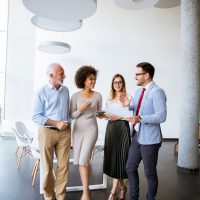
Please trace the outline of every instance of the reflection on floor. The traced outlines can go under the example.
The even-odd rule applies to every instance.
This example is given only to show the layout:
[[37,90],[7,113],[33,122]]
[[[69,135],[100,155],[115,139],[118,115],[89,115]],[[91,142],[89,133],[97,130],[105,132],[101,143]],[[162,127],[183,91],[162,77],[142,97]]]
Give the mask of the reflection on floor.
[[[0,138],[0,200],[41,200],[44,198],[39,193],[39,174],[38,174],[34,185],[32,188],[31,181],[31,174],[33,167],[33,158],[30,156],[22,160],[19,170],[16,169],[16,157],[15,152],[16,148],[16,144],[14,139],[4,138]],[[178,173],[176,169],[177,159],[177,155],[174,154],[174,141],[167,141],[163,143],[160,151],[158,165],[159,189],[158,188],[157,200],[200,200],[200,175],[194,175],[184,174]],[[102,167],[103,153],[97,153],[94,157],[92,165],[92,169],[91,174],[92,174],[91,183],[93,184],[102,182]],[[106,200],[109,194],[111,186],[111,180],[112,179],[108,178],[108,188],[103,190],[98,190],[92,191],[92,200]],[[80,180],[77,167],[70,165],[70,170],[69,185],[80,185]],[[139,170],[140,178],[140,200],[145,200],[146,192],[146,183],[145,178],[143,174],[143,168],[142,163]],[[68,192],[66,200],[79,200],[81,196],[81,192]]]

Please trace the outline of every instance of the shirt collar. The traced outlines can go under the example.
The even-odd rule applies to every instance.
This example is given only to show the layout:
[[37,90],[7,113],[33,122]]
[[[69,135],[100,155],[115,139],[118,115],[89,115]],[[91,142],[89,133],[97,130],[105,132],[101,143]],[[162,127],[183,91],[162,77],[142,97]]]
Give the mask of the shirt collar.
[[144,87],[146,90],[147,91],[150,86],[153,82],[152,80],[151,82],[150,82]]
[[51,89],[55,87],[50,83],[50,80],[47,84]]
[[59,90],[56,89],[50,82],[50,81],[46,84],[52,89],[54,89],[58,91],[62,91],[61,90],[63,86],[62,84],[59,89]]

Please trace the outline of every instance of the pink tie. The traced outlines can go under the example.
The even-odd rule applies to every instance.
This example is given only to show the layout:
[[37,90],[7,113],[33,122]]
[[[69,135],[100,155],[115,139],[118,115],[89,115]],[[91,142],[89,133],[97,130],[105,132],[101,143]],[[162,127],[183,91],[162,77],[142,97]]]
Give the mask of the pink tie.
[[144,93],[146,89],[144,87],[140,96],[139,100],[136,111],[136,116],[138,116],[141,104],[144,94]]
[[[143,89],[140,96],[136,110],[136,116],[138,116],[141,104],[144,94],[145,90],[146,90],[144,87]],[[135,129],[135,125],[137,124],[133,124],[133,132],[131,137],[131,139],[134,135],[135,130],[134,132]]]
[[[144,87],[143,89],[139,99],[136,111],[136,116],[138,116],[139,112],[139,111],[141,104],[144,94],[144,93],[146,89]],[[135,125],[137,124],[133,124],[133,131],[135,129]],[[134,135],[134,132],[133,133]]]

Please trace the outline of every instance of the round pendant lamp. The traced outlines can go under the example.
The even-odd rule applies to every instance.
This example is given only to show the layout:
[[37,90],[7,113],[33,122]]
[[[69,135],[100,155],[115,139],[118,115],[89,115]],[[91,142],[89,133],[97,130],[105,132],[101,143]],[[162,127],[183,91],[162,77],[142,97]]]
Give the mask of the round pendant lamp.
[[122,8],[130,10],[139,9],[143,9],[148,8],[156,4],[156,2],[157,4],[159,0],[114,0],[117,5]]
[[62,54],[67,53],[71,51],[71,48],[69,44],[61,42],[55,41],[44,41],[46,42],[41,42],[38,47],[38,49],[46,53],[58,54]]
[[83,19],[89,17],[95,13],[97,8],[97,1],[95,0],[23,0],[23,3],[26,8],[33,13],[42,17],[54,20],[64,20],[62,21],[69,20],[78,20]]
[[34,16],[33,16],[31,20],[32,24],[39,28],[44,29],[50,31],[66,32],[75,30],[79,29],[82,25],[82,20],[67,20],[69,21],[54,20],[46,18],[36,15]]
[[175,7],[180,6],[181,2],[181,0],[159,0],[159,2],[158,3],[154,5],[154,7],[159,8],[168,9],[166,8],[171,8]]

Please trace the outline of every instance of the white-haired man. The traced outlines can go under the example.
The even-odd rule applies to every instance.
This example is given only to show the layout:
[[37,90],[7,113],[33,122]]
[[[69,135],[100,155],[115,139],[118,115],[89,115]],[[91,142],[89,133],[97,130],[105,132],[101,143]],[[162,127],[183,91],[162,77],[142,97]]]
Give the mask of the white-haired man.
[[[49,78],[49,82],[38,90],[38,91],[35,95],[33,105],[33,114],[32,118],[39,126],[39,130],[38,137],[41,156],[43,175],[43,183],[41,183],[43,186],[44,196],[45,200],[54,200],[56,196],[57,200],[65,200],[66,184],[68,179],[69,159],[69,155],[71,143],[70,115],[70,111],[69,104],[70,104],[69,91],[67,87],[62,84],[65,78],[64,68],[59,63],[53,63],[47,67],[47,74]],[[53,161],[54,151],[57,158],[58,163],[56,180],[54,185],[52,170],[53,170]]]

